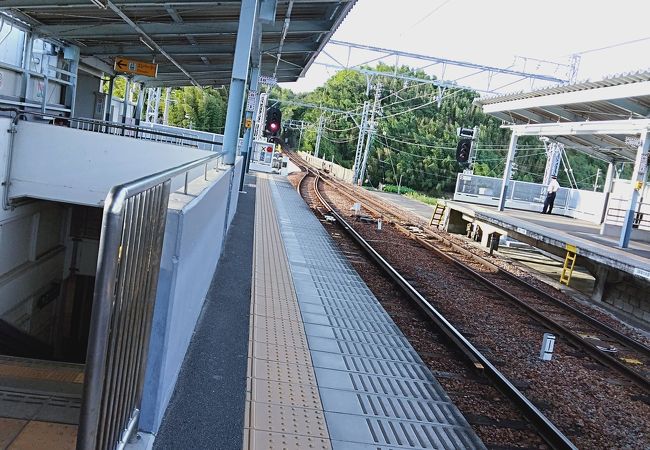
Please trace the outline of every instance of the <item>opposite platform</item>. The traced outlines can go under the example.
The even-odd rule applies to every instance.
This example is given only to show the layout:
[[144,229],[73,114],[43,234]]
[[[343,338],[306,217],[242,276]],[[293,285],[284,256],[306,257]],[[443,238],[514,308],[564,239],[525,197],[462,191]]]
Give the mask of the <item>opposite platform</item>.
[[288,448],[357,449],[476,449],[484,446],[442,388],[302,199],[285,179],[259,175],[256,210],[255,255],[249,355],[247,410],[245,422],[244,448],[257,449]]

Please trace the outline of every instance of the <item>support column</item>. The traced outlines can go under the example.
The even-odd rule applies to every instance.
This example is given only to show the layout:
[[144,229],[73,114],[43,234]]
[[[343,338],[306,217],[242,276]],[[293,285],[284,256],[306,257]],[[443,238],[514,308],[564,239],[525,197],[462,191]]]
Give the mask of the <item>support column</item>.
[[125,91],[123,103],[122,116],[122,123],[126,123],[126,119],[128,110],[128,106],[130,98],[130,93],[131,83],[130,78],[126,77]]
[[109,83],[109,87],[107,97],[107,102],[105,114],[105,121],[108,121],[107,122],[111,120],[111,114],[112,100],[114,88],[114,84],[115,76],[110,76]]
[[322,134],[324,126],[324,115],[322,112],[319,119],[317,136],[316,140],[314,153],[314,157],[317,158],[319,157],[319,151],[321,139]]
[[636,213],[637,204],[639,200],[640,192],[643,188],[646,177],[648,160],[648,153],[650,145],[650,131],[646,130],[641,136],[641,141],[637,151],[635,162],[634,171],[631,180],[631,195],[628,207],[623,224],[619,241],[620,248],[627,248],[630,240],[634,218]]
[[591,295],[591,299],[597,302],[602,302],[604,294],[609,270],[604,266],[598,266],[594,275],[595,281],[594,287]]
[[144,105],[145,90],[146,91],[144,84],[140,84],[140,90],[138,96],[136,107],[134,112],[135,124],[137,126],[139,126],[141,120],[142,112]]
[[153,123],[156,124],[158,123],[158,117],[162,92],[161,87],[157,87],[155,92],[156,94],[155,98],[154,113],[154,118]]
[[78,80],[78,71],[80,54],[78,47],[67,47],[64,52],[64,58],[70,61],[69,71],[72,75],[68,76],[68,81],[70,81],[71,85],[66,86],[66,92],[65,96],[66,106],[70,108],[70,117],[74,117],[75,112],[76,96]]
[[[241,192],[243,189],[243,184],[246,172],[247,172],[246,168],[252,146],[254,125],[251,122],[251,126],[245,129],[244,137],[241,149],[241,153],[244,158],[244,167],[242,168],[240,180],[239,189]],[[257,67],[252,67],[250,73],[251,77],[249,87],[249,94],[254,93],[255,97],[254,105],[258,105],[258,84],[260,73],[260,69],[258,65]],[[253,110],[247,110],[245,114],[245,119],[252,121],[255,113],[254,109],[258,106],[254,106]]]
[[242,0],[240,14],[235,50],[225,126],[223,144],[225,153],[224,164],[234,164],[236,159],[237,145],[241,124],[245,88],[248,74],[253,37],[258,3],[258,0]]
[[503,211],[505,206],[506,199],[508,194],[508,187],[510,180],[512,172],[512,167],[514,159],[516,152],[516,148],[518,137],[513,131],[511,138],[505,167],[504,172],[504,176],[501,189],[499,202],[498,207],[498,211]]
[[171,87],[167,87],[165,93],[166,91],[165,102],[165,106],[163,114],[163,120],[162,124],[164,125],[168,125],[169,110],[171,103]]
[[26,103],[30,93],[30,84],[31,77],[29,72],[30,70],[32,55],[33,44],[34,36],[32,32],[27,32],[25,38],[25,46],[23,54],[22,68],[23,68],[21,91],[20,100]]
[[[615,168],[613,162],[609,162],[607,170],[604,185],[603,191],[604,195],[603,200],[603,206],[602,210],[600,223],[604,224],[610,196],[613,185],[613,177]],[[601,235],[603,231],[601,227]]]

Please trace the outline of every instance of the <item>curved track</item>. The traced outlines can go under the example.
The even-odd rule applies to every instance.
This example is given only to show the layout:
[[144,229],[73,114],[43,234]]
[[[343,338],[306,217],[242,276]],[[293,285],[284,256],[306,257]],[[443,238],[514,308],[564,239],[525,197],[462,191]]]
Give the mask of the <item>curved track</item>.
[[[406,219],[391,207],[384,205],[361,190],[352,188],[328,177],[322,179],[354,202],[361,198],[364,200],[364,208],[378,217],[391,218],[393,226],[466,272],[492,290],[507,298],[518,307],[524,310],[533,318],[563,337],[598,361],[616,370],[650,394],[650,347],[612,328],[606,324],[593,318],[574,307],[497,266],[484,258],[471,252],[441,235],[425,228],[420,228],[416,231],[404,225]],[[492,272],[485,273],[484,267],[489,268]]]
[[[531,402],[468,340],[414,287],[395,269],[332,207],[321,193],[319,187],[319,182],[322,178],[320,174],[315,171],[308,169],[299,181],[297,189],[306,200],[318,209],[321,214],[326,214],[334,217],[339,224],[368,255],[420,309],[446,337],[469,361],[473,366],[490,379],[494,386],[511,401],[537,431],[540,436],[552,449],[572,449],[576,448],[564,434]],[[311,179],[313,183],[312,189],[308,189],[305,183]],[[313,195],[315,195],[322,208],[314,205]]]

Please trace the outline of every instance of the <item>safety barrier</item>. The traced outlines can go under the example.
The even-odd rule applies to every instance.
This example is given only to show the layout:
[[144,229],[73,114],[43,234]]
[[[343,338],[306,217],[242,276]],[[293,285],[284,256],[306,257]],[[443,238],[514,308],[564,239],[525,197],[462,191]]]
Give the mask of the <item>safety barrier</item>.
[[83,118],[74,118],[70,119],[62,119],[62,122],[69,122],[70,127],[82,130],[123,136],[183,146],[187,146],[204,150],[216,151],[221,149],[222,136],[216,134],[197,131],[189,131],[185,129],[173,127],[166,127],[162,129],[158,129],[156,125],[145,123],[140,125],[128,124]]
[[159,270],[166,217],[172,179],[202,165],[207,167],[221,156],[213,155],[113,188],[108,195],[105,203],[87,357],[83,399],[77,442],[78,450],[123,448],[137,429],[155,296]]
[[[608,224],[622,226],[629,206],[629,199],[621,198],[610,198],[607,211],[605,218],[605,222]],[[633,221],[633,228],[646,231],[650,231],[650,203],[646,202],[639,202],[636,209]]]
[[[606,198],[605,193],[565,188],[559,188],[555,199],[553,212],[595,223],[600,223]],[[459,173],[457,178],[456,189],[454,195],[454,200],[493,206],[498,206],[502,179],[482,176]],[[506,207],[532,211],[541,211],[546,196],[547,186],[541,184],[519,181],[509,180],[506,196]]]

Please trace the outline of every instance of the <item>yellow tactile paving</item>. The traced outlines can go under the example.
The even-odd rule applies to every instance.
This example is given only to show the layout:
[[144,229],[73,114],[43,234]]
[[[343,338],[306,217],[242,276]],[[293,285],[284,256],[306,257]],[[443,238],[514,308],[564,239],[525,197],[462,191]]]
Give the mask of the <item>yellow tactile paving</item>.
[[9,446],[7,450],[75,450],[76,444],[77,426],[54,423],[31,421],[24,427],[22,431]]
[[243,448],[247,450],[297,449],[310,449],[331,450],[330,442],[302,321],[267,179],[258,175],[255,226],[253,285],[252,294],[247,399]]
[[298,435],[293,435],[286,433],[277,433],[253,430],[250,430],[250,437],[245,439],[245,444],[250,445],[243,448],[251,448],[271,450],[327,450],[331,449],[330,441],[327,439]]
[[9,358],[1,358],[2,364],[0,364],[0,377],[11,378],[23,378],[76,383],[83,383],[84,376],[83,369],[81,365],[77,367],[70,365],[70,367],[43,363],[32,361]]

